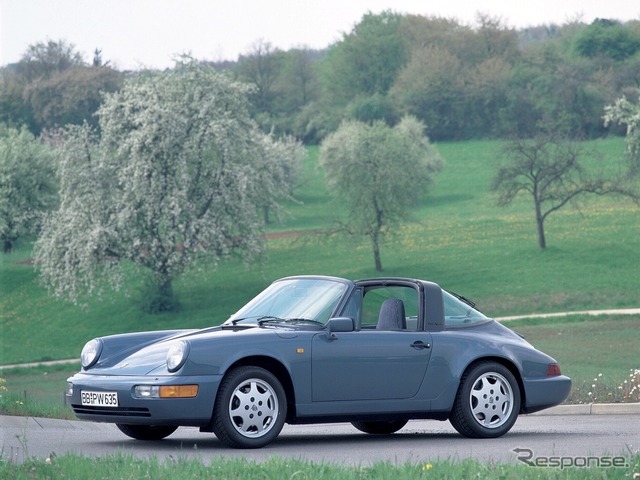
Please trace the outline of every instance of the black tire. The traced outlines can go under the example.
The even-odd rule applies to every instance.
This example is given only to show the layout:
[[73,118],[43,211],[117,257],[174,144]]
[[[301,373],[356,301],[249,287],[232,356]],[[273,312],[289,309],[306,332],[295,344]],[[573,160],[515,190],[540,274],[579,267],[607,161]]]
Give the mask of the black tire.
[[462,435],[472,438],[494,438],[502,436],[511,429],[517,418],[521,404],[521,397],[518,384],[514,376],[509,369],[499,363],[486,361],[476,365],[464,373],[455,399],[453,408],[449,419],[454,428]]
[[387,435],[392,434],[403,428],[407,424],[407,420],[395,420],[393,421],[357,421],[351,422],[354,427],[364,433],[380,435]]
[[251,366],[235,368],[225,376],[220,385],[214,406],[213,419],[213,431],[220,441],[229,447],[238,448],[259,448],[265,446],[276,438],[284,425],[287,413],[287,401],[283,387],[276,377],[270,372],[262,368]]
[[175,432],[178,427],[176,426],[156,426],[140,425],[116,424],[117,427],[121,432],[130,437],[138,440],[153,441],[161,440]]

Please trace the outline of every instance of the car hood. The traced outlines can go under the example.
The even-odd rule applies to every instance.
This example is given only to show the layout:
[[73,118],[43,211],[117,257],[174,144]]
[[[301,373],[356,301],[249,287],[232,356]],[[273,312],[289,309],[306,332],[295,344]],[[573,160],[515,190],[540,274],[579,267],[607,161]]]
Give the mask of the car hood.
[[[201,356],[195,354],[200,350],[206,349],[210,351],[214,349],[214,344],[224,344],[247,341],[249,337],[262,337],[268,335],[275,335],[285,338],[295,338],[301,330],[278,326],[274,327],[241,326],[231,327],[217,326],[199,330],[184,330],[157,332],[150,332],[143,334],[126,334],[109,337],[103,337],[103,354],[99,362],[85,373],[100,375],[147,375],[151,374],[166,375],[171,373],[166,370],[166,359],[168,351],[175,342],[182,340],[188,341],[191,349],[190,357]],[[147,341],[136,342],[143,339]]]

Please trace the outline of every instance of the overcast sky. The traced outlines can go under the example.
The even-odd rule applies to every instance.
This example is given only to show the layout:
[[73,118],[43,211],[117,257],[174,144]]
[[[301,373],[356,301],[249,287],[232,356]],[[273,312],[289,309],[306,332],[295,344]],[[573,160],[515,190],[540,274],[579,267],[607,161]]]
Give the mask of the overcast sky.
[[143,67],[162,68],[172,66],[175,54],[189,53],[196,58],[210,60],[237,59],[238,54],[247,53],[256,41],[263,40],[284,50],[297,46],[323,48],[338,40],[356,24],[367,11],[378,13],[385,10],[407,13],[454,18],[464,24],[473,24],[476,14],[480,12],[501,18],[507,25],[518,28],[552,23],[561,24],[577,18],[588,24],[596,18],[610,18],[624,21],[640,19],[640,3],[632,0],[103,0],[0,0],[0,66],[18,61],[29,45],[48,40],[63,40],[72,44],[91,62],[95,48],[101,49],[103,58],[119,69],[135,69]]

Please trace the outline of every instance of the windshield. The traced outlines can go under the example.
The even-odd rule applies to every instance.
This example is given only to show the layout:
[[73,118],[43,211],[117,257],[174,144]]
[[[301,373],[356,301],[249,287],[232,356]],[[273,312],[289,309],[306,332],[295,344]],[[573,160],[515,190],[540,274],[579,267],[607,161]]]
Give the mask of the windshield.
[[335,280],[315,278],[292,278],[278,281],[272,284],[242,308],[226,322],[235,324],[243,321],[254,322],[267,319],[282,320],[309,320],[323,323],[327,322],[347,288],[346,284]]
[[468,326],[476,323],[488,321],[488,318],[468,304],[448,292],[443,290],[442,292],[444,304],[445,326],[449,327],[462,326]]

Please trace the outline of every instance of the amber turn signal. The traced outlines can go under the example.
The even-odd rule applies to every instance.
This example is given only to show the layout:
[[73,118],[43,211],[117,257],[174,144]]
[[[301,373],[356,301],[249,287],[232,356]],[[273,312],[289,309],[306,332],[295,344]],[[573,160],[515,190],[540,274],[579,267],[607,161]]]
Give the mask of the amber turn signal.
[[160,386],[159,391],[159,398],[193,398],[197,396],[198,392],[198,385],[171,385],[169,386]]

